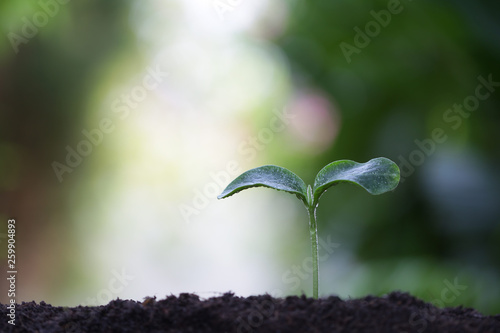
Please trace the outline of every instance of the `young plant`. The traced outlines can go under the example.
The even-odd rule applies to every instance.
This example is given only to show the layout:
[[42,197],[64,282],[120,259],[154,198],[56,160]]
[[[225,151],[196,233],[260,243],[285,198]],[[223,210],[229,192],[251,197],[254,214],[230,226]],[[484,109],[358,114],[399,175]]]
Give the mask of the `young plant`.
[[313,297],[318,299],[318,275],[319,271],[318,260],[318,241],[316,211],[320,197],[331,187],[343,182],[351,183],[360,186],[373,195],[378,195],[397,188],[400,178],[400,172],[398,166],[389,159],[380,157],[371,160],[365,163],[359,163],[349,160],[341,160],[333,162],[324,167],[316,176],[313,189],[310,185],[306,186],[303,180],[287,169],[273,165],[266,165],[246,171],[230,183],[218,197],[218,199],[226,198],[243,190],[254,187],[266,187],[294,194],[305,204],[309,217],[309,226],[312,248],[313,270]]

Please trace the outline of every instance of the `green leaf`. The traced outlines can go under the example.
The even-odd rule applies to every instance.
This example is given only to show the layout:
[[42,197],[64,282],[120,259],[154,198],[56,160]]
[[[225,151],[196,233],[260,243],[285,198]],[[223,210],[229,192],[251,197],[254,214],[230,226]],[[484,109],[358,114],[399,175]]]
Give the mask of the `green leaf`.
[[348,160],[342,160],[333,162],[324,167],[316,176],[314,187],[314,204],[316,205],[321,195],[330,187],[342,182],[352,183],[360,186],[367,190],[370,194],[375,195],[381,194],[394,189],[398,185],[400,178],[400,172],[398,166],[393,162],[386,158],[376,158],[364,163],[359,163]]
[[230,183],[218,197],[218,199],[226,198],[243,190],[254,187],[267,187],[297,195],[297,197],[307,204],[307,199],[306,186],[303,180],[292,172],[284,168],[272,165],[266,165],[246,171]]

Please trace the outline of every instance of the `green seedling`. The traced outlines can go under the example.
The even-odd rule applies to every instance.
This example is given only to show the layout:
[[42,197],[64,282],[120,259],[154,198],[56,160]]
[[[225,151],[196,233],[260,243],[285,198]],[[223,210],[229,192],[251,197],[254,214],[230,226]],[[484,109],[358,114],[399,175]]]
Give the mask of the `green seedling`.
[[400,178],[400,171],[397,165],[389,159],[380,157],[371,160],[365,163],[359,163],[349,160],[341,160],[333,162],[324,167],[316,176],[313,188],[292,172],[284,168],[273,165],[266,165],[246,171],[230,183],[218,197],[218,199],[226,198],[243,190],[254,187],[266,187],[294,194],[303,202],[308,212],[313,264],[313,297],[318,299],[318,276],[319,272],[318,259],[318,239],[316,211],[320,197],[331,187],[344,182],[358,185],[373,195],[378,195],[397,188]]

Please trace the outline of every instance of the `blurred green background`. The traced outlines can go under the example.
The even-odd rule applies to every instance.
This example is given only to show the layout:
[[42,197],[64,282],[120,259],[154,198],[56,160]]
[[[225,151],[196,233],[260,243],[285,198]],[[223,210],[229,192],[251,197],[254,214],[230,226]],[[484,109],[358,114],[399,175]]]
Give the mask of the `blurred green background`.
[[[464,305],[488,314],[500,313],[500,130],[500,39],[500,3],[492,1],[263,1],[133,1],[117,0],[74,2],[51,0],[18,2],[13,0],[0,2],[0,201],[2,266],[6,271],[6,220],[17,219],[17,301],[43,300],[54,305],[103,304],[116,297],[139,299],[191,291],[205,297],[232,290],[239,296],[268,293],[278,296],[311,293],[312,283],[307,263],[310,252],[306,212],[293,196],[264,189],[251,190],[219,202],[215,197],[237,173],[266,163],[287,167],[311,184],[320,168],[333,160],[350,159],[362,162],[383,155],[400,164],[403,180],[394,192],[374,197],[355,187],[341,184],[324,195],[318,212],[320,237],[330,245],[320,251],[320,294],[347,298],[402,290],[440,306]],[[1,302],[7,302],[7,283],[2,282]]]

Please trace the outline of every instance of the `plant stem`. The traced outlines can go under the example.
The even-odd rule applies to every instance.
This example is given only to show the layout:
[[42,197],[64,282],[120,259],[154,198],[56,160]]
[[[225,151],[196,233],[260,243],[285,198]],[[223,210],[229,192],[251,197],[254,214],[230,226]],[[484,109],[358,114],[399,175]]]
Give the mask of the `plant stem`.
[[312,252],[313,268],[313,298],[318,299],[319,270],[318,257],[319,256],[318,249],[318,239],[317,228],[316,213],[314,208],[310,207],[308,208],[309,222],[309,226],[311,241]]

